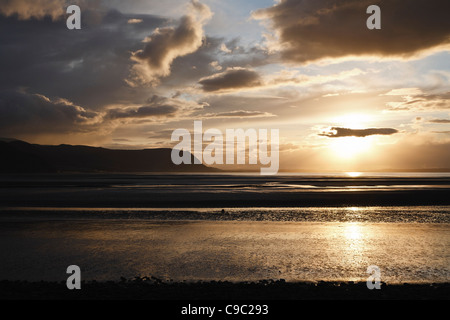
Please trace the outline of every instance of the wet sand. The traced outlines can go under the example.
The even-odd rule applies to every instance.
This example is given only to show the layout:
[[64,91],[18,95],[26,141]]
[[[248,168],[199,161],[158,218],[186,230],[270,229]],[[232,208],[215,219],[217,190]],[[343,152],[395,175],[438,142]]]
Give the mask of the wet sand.
[[367,266],[376,265],[381,269],[381,280],[389,284],[402,283],[450,283],[450,224],[407,223],[269,222],[245,221],[141,221],[112,219],[108,220],[2,222],[0,229],[0,280],[61,281],[67,278],[65,271],[69,265],[80,265],[83,280],[117,281],[122,277],[129,279],[138,276],[153,276],[164,280],[183,281],[230,281],[234,282],[284,279],[289,282],[308,281],[367,281]]

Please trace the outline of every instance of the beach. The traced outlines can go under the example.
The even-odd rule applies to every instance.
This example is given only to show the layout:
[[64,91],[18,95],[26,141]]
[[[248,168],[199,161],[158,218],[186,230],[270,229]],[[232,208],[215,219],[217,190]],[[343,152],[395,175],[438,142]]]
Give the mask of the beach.
[[[3,206],[0,211],[0,289],[3,298],[24,297],[77,298],[73,293],[57,294],[65,290],[66,270],[69,265],[79,265],[85,290],[79,298],[135,298],[139,299],[228,298],[251,299],[314,299],[353,298],[448,298],[450,278],[450,210],[448,203],[448,179],[441,177],[426,178],[414,177],[389,179],[385,177],[351,180],[340,177],[310,178],[287,177],[264,181],[225,176],[220,179],[207,175],[198,177],[198,184],[182,182],[196,180],[183,176],[110,176],[95,175],[88,178],[76,175],[60,179],[51,176],[46,180],[41,177],[32,181],[8,177],[1,179]],[[366,285],[368,266],[379,267],[385,294],[370,295]],[[372,195],[372,206],[360,206],[356,200],[363,193]],[[393,206],[383,193],[404,194]],[[427,193],[433,193],[440,204],[430,205]],[[295,206],[276,206],[285,200],[304,204]],[[403,205],[408,198],[422,205]],[[318,201],[316,206],[307,205],[309,201]],[[165,203],[172,196],[171,207]]]
[[448,251],[450,243],[450,224],[371,223],[263,222],[161,221],[94,220],[90,221],[54,221],[1,223],[1,265],[0,270],[3,280],[60,281],[67,279],[66,268],[70,265],[78,265],[82,270],[83,279],[87,281],[118,281],[122,277],[129,279],[136,277],[152,276],[167,281],[227,281],[238,282],[283,279],[287,281],[365,281],[369,275],[365,271],[369,265],[377,265],[382,271],[382,279],[387,283],[428,283],[447,282],[450,277],[450,255]]

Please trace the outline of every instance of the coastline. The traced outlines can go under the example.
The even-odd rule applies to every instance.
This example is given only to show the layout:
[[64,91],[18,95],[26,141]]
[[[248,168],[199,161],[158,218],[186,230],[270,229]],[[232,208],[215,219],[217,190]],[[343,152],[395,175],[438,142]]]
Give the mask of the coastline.
[[224,281],[198,282],[193,283],[181,282],[166,282],[152,277],[137,278],[130,280],[112,281],[104,282],[90,281],[81,283],[81,290],[68,290],[64,282],[48,282],[0,281],[0,300],[145,300],[166,301],[225,300],[229,301],[240,300],[248,301],[263,300],[277,301],[288,300],[450,300],[450,283],[416,284],[418,283],[390,284],[381,283],[381,290],[369,290],[364,282],[286,282],[282,280],[264,280],[257,282],[244,282],[236,283]]
[[[30,178],[13,176],[1,178],[0,241],[0,299],[113,299],[181,300],[186,299],[230,300],[243,299],[283,300],[296,299],[449,299],[448,247],[450,222],[449,178],[373,178],[355,179],[345,178],[253,177],[170,175],[69,175]],[[67,265],[80,265],[82,271],[83,287],[82,291],[69,291],[65,285]],[[382,268],[383,290],[368,290],[364,281],[367,277],[366,270],[370,264]],[[150,275],[165,280],[145,279],[143,275]],[[117,281],[123,275],[124,281]]]

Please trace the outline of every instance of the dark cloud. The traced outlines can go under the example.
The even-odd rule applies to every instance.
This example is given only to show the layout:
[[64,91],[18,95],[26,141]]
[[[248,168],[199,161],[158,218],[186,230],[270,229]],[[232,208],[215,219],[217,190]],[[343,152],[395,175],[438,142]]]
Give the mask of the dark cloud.
[[112,141],[117,142],[130,142],[130,141],[129,139],[121,138],[116,138],[112,139]]
[[364,137],[372,135],[391,135],[399,132],[398,130],[391,128],[379,128],[357,129],[353,129],[337,127],[332,127],[329,132],[319,134],[319,135],[331,138],[346,137]]
[[[143,97],[148,96],[148,89],[143,92],[128,87],[124,81],[128,75],[131,64],[130,53],[142,46],[142,38],[156,27],[168,21],[157,16],[125,14],[115,11],[107,11],[102,15],[100,20],[92,24],[84,24],[82,30],[71,31],[66,28],[64,21],[53,21],[48,17],[39,20],[33,19],[20,21],[14,16],[7,18],[0,14],[0,68],[2,75],[0,79],[0,89],[14,89],[18,87],[27,87],[46,96],[57,96],[66,98],[75,103],[91,109],[100,109],[106,105],[124,101],[135,103],[141,101]],[[128,19],[138,18],[144,21],[138,24],[129,24]],[[83,10],[83,17],[89,16],[89,10]]]
[[170,68],[171,72],[167,77],[161,79],[160,86],[167,88],[173,88],[173,90],[179,90],[179,88],[196,82],[201,78],[210,75],[212,71],[211,64],[212,62],[217,60],[217,55],[219,51],[219,47],[223,40],[219,38],[205,36],[200,47],[194,52],[178,58],[173,61]]
[[107,111],[105,118],[110,119],[142,118],[162,117],[167,116],[171,116],[175,115],[180,108],[180,101],[176,99],[172,99],[156,95],[154,95],[147,100],[147,104],[143,106],[137,107],[114,108]]
[[211,113],[204,115],[205,117],[218,118],[250,118],[269,117],[273,117],[274,115],[270,113],[266,112],[256,111],[237,110],[235,111],[224,112],[216,113]]
[[167,98],[155,95],[148,99],[145,105],[138,107],[113,108],[98,112],[87,109],[65,99],[57,97],[51,98],[41,94],[31,93],[21,90],[5,90],[0,92],[0,135],[12,137],[20,137],[33,135],[54,134],[88,133],[99,132],[109,132],[118,126],[117,120],[122,120],[126,122],[150,119],[159,119],[163,117],[171,117],[182,111],[188,112],[204,107],[195,103],[188,105],[181,100]]
[[234,51],[231,53],[224,53],[221,47],[225,43],[229,43],[224,38],[205,36],[202,46],[196,52],[178,58],[174,60],[171,66],[171,74],[162,80],[160,86],[164,86],[164,88],[172,88],[175,90],[188,84],[190,86],[192,82],[196,82],[200,79],[210,76],[212,72],[218,72],[213,63],[216,63],[222,67],[221,71],[231,68],[239,67],[248,69],[267,64],[269,60],[269,55],[265,50],[255,47],[247,47],[237,39],[232,40]]
[[224,91],[232,89],[248,88],[251,87],[260,86],[262,82],[260,76],[257,72],[243,68],[229,68],[225,71],[220,73],[215,74],[211,76],[200,79],[199,83],[202,87],[205,92],[209,92]]
[[434,119],[427,121],[431,123],[442,124],[448,124],[450,123],[450,119]]
[[199,103],[176,98],[169,98],[162,96],[154,95],[149,98],[143,106],[135,107],[121,107],[111,108],[106,111],[105,120],[126,119],[138,119],[168,117],[172,117],[176,115],[188,115],[202,110],[208,104],[204,103]]
[[[399,56],[407,57],[423,50],[450,43],[450,20],[448,16],[450,9],[450,2],[446,0],[411,0],[406,2],[401,0],[345,0],[341,1],[327,0],[281,0],[278,4],[266,9],[259,10],[253,15],[259,19],[269,19],[279,38],[278,47],[281,51],[283,58],[289,61],[304,63],[324,58],[333,58],[358,55]],[[374,4],[378,5],[381,9],[381,30],[369,30],[366,26],[366,21],[369,16],[366,12],[367,7]]]
[[59,98],[49,98],[40,94],[33,94],[21,91],[0,91],[0,133],[4,135],[11,135],[29,133],[59,133],[80,132],[99,122],[101,118],[98,113],[90,111],[78,106],[67,100]]
[[176,114],[177,108],[173,106],[169,105],[162,105],[160,106],[144,106],[136,108],[127,108],[123,109],[121,108],[113,109],[109,109],[107,114],[107,118],[111,119],[132,118],[143,118],[165,116],[170,116]]
[[150,36],[145,39],[145,45],[143,49],[133,52],[131,59],[137,63],[133,67],[133,73],[128,83],[132,86],[149,83],[158,83],[160,77],[165,77],[170,74],[172,62],[177,58],[194,52],[201,47],[204,35],[203,24],[213,15],[208,7],[195,0],[192,0],[190,4],[190,11],[180,19],[178,26],[174,27],[157,28]]
[[[53,20],[52,15],[39,15],[40,19],[32,18],[20,20],[16,14],[10,14],[8,18],[0,13],[0,68],[2,76],[0,78],[0,90],[14,90],[20,86],[50,97],[63,97],[85,108],[100,112],[111,105],[139,105],[149,94],[160,94],[171,89],[175,91],[195,83],[200,79],[211,74],[212,70],[210,63],[220,58],[220,45],[227,41],[222,38],[200,37],[200,47],[194,52],[175,59],[171,65],[172,75],[162,80],[161,87],[153,89],[137,87],[129,87],[124,80],[128,78],[134,62],[130,60],[130,52],[136,52],[150,44],[141,42],[148,35],[152,36],[155,29],[164,30],[172,20],[147,14],[127,14],[108,9],[109,2],[104,1],[101,10],[82,9],[82,30],[72,31],[67,30],[64,19]],[[263,53],[255,51],[255,57],[251,56],[253,49],[248,49],[247,53],[230,55],[226,62],[220,61],[222,66],[247,64],[251,59],[263,59]],[[187,14],[196,32],[204,33],[198,25],[207,15],[202,14],[201,6],[197,5],[197,9],[193,9]],[[94,15],[101,11],[94,23],[86,23],[87,17]],[[243,46],[236,40],[228,44],[234,49]],[[130,19],[136,19],[143,22],[129,24]],[[182,24],[181,19],[173,29]],[[31,7],[33,1],[25,1]],[[137,64],[147,64],[145,60]]]

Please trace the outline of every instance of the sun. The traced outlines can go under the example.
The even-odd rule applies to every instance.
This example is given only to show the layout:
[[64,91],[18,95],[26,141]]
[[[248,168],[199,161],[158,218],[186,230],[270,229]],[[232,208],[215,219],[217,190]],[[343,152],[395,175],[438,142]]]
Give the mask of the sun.
[[333,154],[338,157],[342,159],[350,159],[354,158],[359,155],[369,152],[372,148],[372,144],[371,139],[367,138],[353,137],[346,137],[342,138],[334,138],[330,143],[329,147]]
[[[373,148],[372,137],[342,137],[340,138],[333,138],[329,142],[329,147],[335,157],[336,156],[343,160],[353,159],[360,155],[368,152]],[[333,119],[334,126],[352,129],[365,129],[374,118],[367,114],[357,114],[349,114],[337,117]]]
[[[364,173],[360,172],[346,172],[346,175],[352,178],[356,178],[361,176]],[[353,209],[352,207],[351,209]]]

